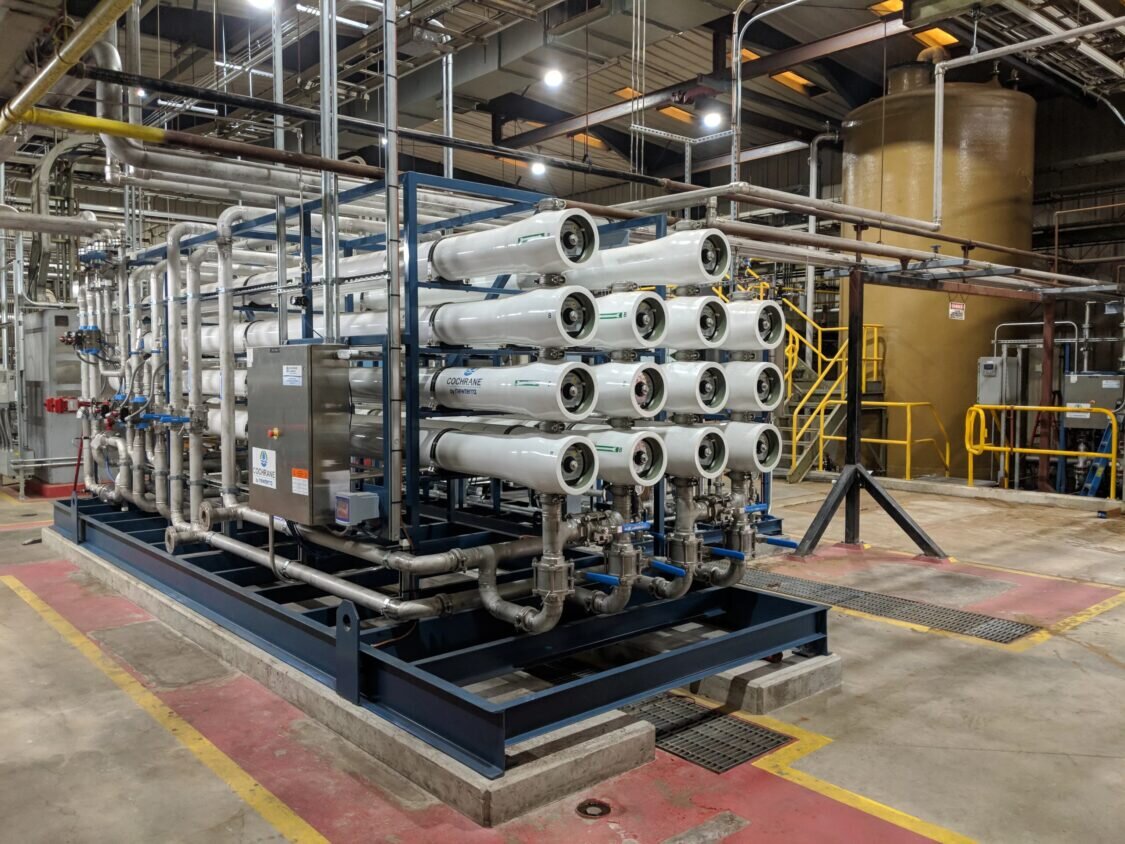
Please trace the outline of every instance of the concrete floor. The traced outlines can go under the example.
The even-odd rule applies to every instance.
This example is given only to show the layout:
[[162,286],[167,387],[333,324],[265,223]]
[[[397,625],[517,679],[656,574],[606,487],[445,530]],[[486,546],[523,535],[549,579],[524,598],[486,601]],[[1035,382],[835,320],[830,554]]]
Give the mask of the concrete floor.
[[[864,554],[830,547],[843,533],[838,520],[829,531],[824,555],[806,563],[775,557],[767,565],[783,572],[1046,625],[1055,631],[1028,646],[997,647],[837,611],[831,613],[831,646],[844,660],[844,686],[772,713],[779,728],[804,738],[779,755],[717,776],[659,751],[655,762],[491,831],[476,827],[247,678],[230,669],[38,545],[24,546],[50,514],[48,504],[21,504],[0,494],[0,691],[0,839],[15,841],[567,841],[816,841],[966,840],[1006,842],[1117,841],[1125,821],[1125,732],[1120,703],[1125,695],[1125,522],[1060,509],[901,493],[898,498],[958,563],[932,564],[887,550],[911,550],[893,524],[865,501],[862,538],[876,547]],[[827,489],[822,483],[777,487],[775,507],[790,536],[799,536]],[[605,799],[614,809],[607,819],[581,820],[573,809],[584,796]]]

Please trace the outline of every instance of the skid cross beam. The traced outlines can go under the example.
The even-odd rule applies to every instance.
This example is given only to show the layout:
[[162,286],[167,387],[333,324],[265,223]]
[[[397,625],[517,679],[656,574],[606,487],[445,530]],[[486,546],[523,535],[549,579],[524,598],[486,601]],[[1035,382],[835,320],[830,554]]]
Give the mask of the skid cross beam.
[[860,544],[860,492],[865,489],[871,496],[920,549],[926,557],[946,558],[943,551],[862,465],[860,458],[862,391],[862,369],[864,365],[863,323],[864,291],[867,273],[854,267],[849,274],[849,300],[846,394],[845,464],[836,482],[818,511],[794,553],[802,557],[812,554],[841,504],[845,505],[845,544]]

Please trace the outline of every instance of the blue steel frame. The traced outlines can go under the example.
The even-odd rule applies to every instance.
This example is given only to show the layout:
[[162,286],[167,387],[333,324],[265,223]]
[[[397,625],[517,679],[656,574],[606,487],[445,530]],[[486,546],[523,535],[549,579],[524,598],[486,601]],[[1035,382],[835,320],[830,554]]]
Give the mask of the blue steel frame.
[[[165,519],[76,497],[56,505],[54,529],[219,624],[337,690],[343,697],[376,713],[490,778],[504,773],[505,747],[613,708],[759,658],[797,647],[827,654],[827,608],[746,589],[698,589],[675,601],[659,601],[638,594],[622,614],[588,617],[573,607],[554,631],[534,636],[515,635],[511,627],[480,609],[422,621],[403,638],[404,625],[362,628],[355,622],[372,615],[349,604],[308,610],[294,603],[324,596],[310,586],[276,581],[270,570],[200,544],[172,555],[163,550]],[[420,488],[419,430],[423,416],[416,377],[407,377],[405,393],[405,496],[410,536],[418,553],[473,546],[527,532],[530,526],[500,512],[493,487],[494,507],[487,513],[463,511],[463,483],[451,478],[445,507],[427,504]],[[504,703],[493,703],[463,686],[693,620],[709,622],[728,631],[720,636],[569,682]],[[543,194],[410,172],[402,175],[403,239],[408,256],[416,256],[421,234],[526,212],[548,197]],[[463,349],[421,348],[417,336],[419,288],[443,286],[418,279],[416,260],[406,260],[403,342],[408,373],[418,372],[424,357],[463,354]],[[503,202],[499,207],[422,225],[418,219],[418,190],[424,186]],[[394,571],[356,568],[355,559],[282,540],[278,554],[311,554],[317,566],[368,587],[389,586],[398,580]],[[321,207],[319,199],[286,208],[286,218],[299,217],[301,235],[286,240],[300,243],[304,265],[303,337],[289,342],[313,342],[311,259],[319,242],[311,236],[311,214]],[[652,226],[658,238],[667,234],[664,215],[602,225],[603,234]],[[236,224],[235,235],[272,238],[275,212]],[[664,514],[663,481],[655,495],[654,552],[662,553]],[[355,238],[340,244],[348,252],[385,250],[385,235]],[[382,191],[383,183],[373,183],[341,192],[341,204]],[[234,533],[250,544],[265,545],[264,529],[244,525]],[[137,254],[132,263],[152,263],[166,257],[166,248],[160,245]],[[184,250],[215,240],[214,232],[183,240]],[[382,345],[385,359],[386,337],[353,338],[354,345]],[[599,555],[572,557],[579,569],[602,562]],[[512,294],[501,275],[491,295]],[[705,542],[721,542],[721,531],[704,531]],[[504,580],[529,576],[527,568],[503,574]],[[432,591],[410,581],[406,587],[423,595]],[[663,349],[653,352],[657,363],[665,362]]]

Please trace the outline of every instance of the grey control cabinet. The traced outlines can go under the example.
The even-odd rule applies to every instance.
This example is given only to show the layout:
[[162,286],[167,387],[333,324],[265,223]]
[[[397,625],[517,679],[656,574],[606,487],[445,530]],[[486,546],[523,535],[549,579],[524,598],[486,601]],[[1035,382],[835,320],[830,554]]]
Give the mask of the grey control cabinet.
[[350,392],[347,361],[337,358],[341,346],[303,344],[249,349],[247,381],[250,507],[305,525],[333,524],[336,495],[350,490]]
[[987,405],[1002,405],[1017,404],[1019,400],[1019,372],[1015,359],[1009,356],[990,356],[978,358],[977,387],[977,403]]
[[1074,373],[1063,376],[1062,387],[1063,403],[1074,409],[1065,413],[1065,423],[1068,428],[1102,430],[1109,425],[1109,417],[1102,413],[1093,413],[1088,409],[1093,407],[1112,411],[1120,405],[1125,397],[1125,375],[1113,372],[1104,373]]

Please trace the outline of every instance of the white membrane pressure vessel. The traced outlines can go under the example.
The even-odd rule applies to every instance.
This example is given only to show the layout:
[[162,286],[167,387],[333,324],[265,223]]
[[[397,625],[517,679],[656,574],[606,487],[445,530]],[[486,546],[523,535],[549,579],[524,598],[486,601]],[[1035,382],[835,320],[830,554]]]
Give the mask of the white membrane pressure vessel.
[[720,365],[704,361],[689,362],[685,361],[673,361],[662,366],[667,394],[666,411],[674,413],[705,414],[718,413],[726,407],[729,391],[726,375]]
[[604,289],[619,283],[666,286],[693,285],[710,287],[721,282],[730,269],[731,251],[726,235],[715,229],[676,231],[665,237],[642,243],[599,251],[590,261],[566,273],[567,282],[595,289]]
[[492,434],[476,432],[461,432],[452,427],[442,430],[423,430],[420,437],[422,463],[465,475],[499,478],[544,493],[579,495],[590,489],[598,476],[598,456],[593,443],[583,436],[569,434],[551,435],[530,433]]
[[[201,385],[203,396],[221,396],[221,371],[217,369],[202,369],[201,374]],[[245,397],[247,393],[246,385],[247,369],[236,369],[234,375],[235,395],[239,397]],[[190,388],[190,370],[185,370],[183,376],[183,394],[188,395]]]
[[591,345],[594,341],[598,320],[598,308],[594,297],[583,288],[572,286],[542,288],[515,295],[505,295],[492,300],[441,305],[420,317],[419,336],[422,343],[442,343],[452,345],[483,346],[520,345],[555,348]]
[[442,407],[477,411],[514,413],[534,419],[569,422],[581,421],[593,413],[598,399],[598,387],[592,368],[580,361],[476,368],[447,368],[434,373],[421,373],[423,395],[430,394],[434,403]]
[[772,472],[780,462],[782,454],[782,442],[780,432],[774,425],[765,423],[726,422],[718,425],[725,435],[729,455],[727,469],[733,471],[759,474]]
[[723,366],[729,390],[726,409],[738,412],[766,413],[775,411],[782,402],[784,395],[784,377],[779,367],[771,362],[730,361]]
[[668,323],[665,300],[653,293],[644,291],[610,293],[597,298],[599,317],[596,342],[598,348],[616,350],[649,349],[663,345]]
[[430,276],[451,280],[459,280],[495,274],[561,274],[590,260],[597,252],[599,244],[597,225],[591,216],[582,210],[567,209],[540,213],[508,225],[484,231],[449,236],[434,243],[429,250]]
[[720,428],[712,425],[689,426],[654,424],[641,427],[660,436],[664,443],[667,454],[666,473],[674,477],[712,479],[719,477],[727,468],[728,450],[726,439]]
[[715,295],[675,297],[666,301],[668,316],[668,326],[663,345],[669,348],[691,350],[721,348],[729,336],[730,322],[726,304]]
[[778,348],[785,338],[785,319],[783,311],[777,303],[771,300],[736,300],[726,304],[730,323],[730,331],[723,345],[724,349],[730,351],[769,351]]
[[616,429],[587,424],[574,425],[572,430],[589,438],[594,444],[598,453],[599,465],[598,475],[605,483],[631,486],[652,487],[664,477],[667,464],[667,455],[663,440],[654,432],[635,429]]
[[661,412],[665,407],[667,396],[665,375],[659,366],[649,363],[610,362],[592,367],[598,387],[598,398],[595,410],[599,415],[611,418],[650,418]]

